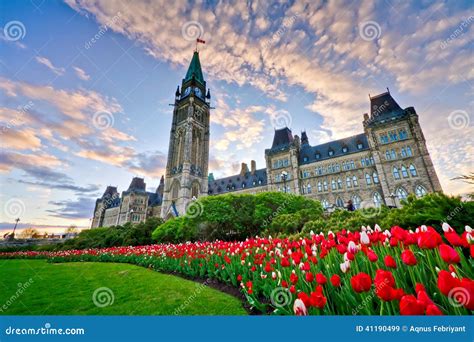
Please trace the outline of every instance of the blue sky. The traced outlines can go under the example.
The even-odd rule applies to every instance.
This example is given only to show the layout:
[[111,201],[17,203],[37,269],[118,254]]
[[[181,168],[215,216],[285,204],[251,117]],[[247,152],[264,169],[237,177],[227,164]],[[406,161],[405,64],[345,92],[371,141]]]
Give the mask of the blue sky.
[[288,2],[154,1],[115,1],[97,0],[33,1],[2,1],[0,9],[0,115],[2,149],[0,153],[0,228],[10,225],[14,217],[20,216],[24,225],[88,226],[95,198],[110,184],[125,190],[134,175],[143,176],[151,191],[157,186],[165,166],[174,92],[185,73],[193,51],[195,37],[207,40],[200,53],[202,67],[212,94],[211,161],[210,171],[218,177],[236,173],[241,162],[257,161],[257,167],[264,167],[264,149],[271,145],[274,129],[287,123],[296,135],[306,129],[312,145],[362,132],[362,114],[369,111],[369,95],[384,92],[387,86],[402,107],[415,106],[433,159],[445,193],[462,194],[472,191],[467,184],[449,179],[472,171],[473,161],[473,8],[469,1],[361,2],[292,1]]

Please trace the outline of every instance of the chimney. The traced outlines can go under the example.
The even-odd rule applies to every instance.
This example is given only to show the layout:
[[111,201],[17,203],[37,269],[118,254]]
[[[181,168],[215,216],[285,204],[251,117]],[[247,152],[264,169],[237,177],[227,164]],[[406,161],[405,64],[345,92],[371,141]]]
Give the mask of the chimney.
[[256,164],[255,160],[251,160],[251,174],[254,175],[255,175],[256,171]]
[[364,113],[363,118],[364,116],[364,121],[368,121],[369,120],[369,116],[368,113]]
[[243,176],[248,172],[249,172],[248,167],[249,166],[245,163],[241,163],[241,170],[240,175]]

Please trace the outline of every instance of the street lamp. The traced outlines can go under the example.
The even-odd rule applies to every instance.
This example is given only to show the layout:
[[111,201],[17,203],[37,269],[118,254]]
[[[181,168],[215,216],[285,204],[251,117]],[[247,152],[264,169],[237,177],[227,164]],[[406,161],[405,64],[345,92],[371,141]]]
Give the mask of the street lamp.
[[282,171],[281,174],[281,178],[283,179],[284,185],[284,192],[287,193],[286,181],[288,177],[288,172],[286,171]]
[[[126,221],[128,222],[128,218],[129,218],[132,213],[133,215],[134,210],[132,209],[130,209],[128,213],[128,216]],[[131,223],[131,220],[130,221]]]
[[393,192],[388,196],[391,198],[393,205],[394,208],[397,208],[396,199],[398,196],[394,193]]
[[15,237],[15,231],[17,227],[17,225],[20,220],[20,218],[16,218],[18,219],[15,219],[15,223],[16,222],[14,227],[12,235],[12,239],[16,238]]

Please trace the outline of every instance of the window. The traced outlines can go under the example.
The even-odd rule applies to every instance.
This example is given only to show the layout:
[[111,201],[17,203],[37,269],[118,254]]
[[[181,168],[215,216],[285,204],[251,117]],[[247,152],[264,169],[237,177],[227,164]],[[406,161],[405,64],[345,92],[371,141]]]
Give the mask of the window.
[[402,164],[401,170],[403,178],[408,178],[408,173],[406,167],[403,165]]
[[376,208],[379,208],[382,204],[382,200],[383,202],[381,195],[377,192],[376,191],[373,195],[373,201]]
[[417,185],[415,189],[415,193],[417,197],[422,197],[427,194],[427,192],[425,188],[421,185]]
[[329,157],[330,156],[333,156],[334,154],[334,152],[331,148],[328,152]]
[[389,151],[387,150],[385,153],[385,159],[387,160],[391,160],[391,156]]
[[336,190],[336,182],[333,178],[333,180],[331,180],[331,186],[332,190]]
[[352,184],[351,181],[351,179],[348,175],[346,178],[346,184],[347,188],[350,188]]
[[372,184],[372,180],[370,175],[366,173],[365,176],[366,181],[367,185],[368,185]]
[[289,164],[289,160],[287,159],[285,159],[283,163],[284,166],[288,166]]
[[407,191],[402,187],[400,187],[396,190],[396,194],[399,200],[406,200],[408,196],[408,195]]
[[363,158],[362,157],[361,162],[362,167],[365,167],[365,158]]
[[316,160],[317,159],[320,159],[321,156],[319,152],[318,151],[315,155]]
[[307,156],[304,156],[303,158],[303,162],[308,162],[308,160],[309,160]]
[[328,185],[326,180],[324,180],[323,185],[323,187],[324,191],[328,191]]
[[390,131],[389,133],[390,141],[398,141],[398,136],[396,131]]
[[355,169],[355,165],[354,160],[351,160],[350,163],[351,169]]
[[324,199],[321,203],[324,209],[330,208],[329,207],[329,203],[328,201]]
[[246,184],[244,183],[242,183],[242,188],[245,188],[246,186]]
[[339,178],[338,177],[337,183],[338,189],[342,189],[343,188],[342,184],[342,180]]
[[318,192],[321,192],[322,190],[322,184],[319,180],[317,186],[318,188]]
[[357,144],[357,149],[359,149],[359,150],[363,148],[363,144],[359,142]]
[[393,175],[395,179],[400,179],[400,174],[398,168],[394,167],[393,168]]
[[344,207],[344,202],[339,196],[336,200],[336,205],[339,207]]
[[328,167],[328,171],[329,173],[333,173],[334,172],[333,169],[333,165],[329,165]]
[[281,175],[280,174],[276,174],[274,177],[276,182],[280,182],[281,180]]
[[396,153],[394,149],[392,149],[391,152],[391,159],[396,159]]
[[311,176],[311,175],[310,171],[309,171],[306,170],[302,172],[302,176],[303,178],[307,178]]
[[353,186],[356,187],[358,186],[358,181],[357,176],[354,175],[352,180],[353,182]]
[[417,171],[414,165],[412,164],[410,164],[409,168],[411,176],[414,177],[418,176],[417,175]]
[[361,199],[358,195],[354,195],[352,198],[352,201],[355,209],[360,209],[361,205]]
[[411,147],[407,146],[406,151],[407,149],[407,154],[408,156],[412,156],[413,155],[412,152]]
[[346,147],[345,145],[342,149],[343,154],[344,153],[347,153],[348,151],[347,145]]
[[381,143],[383,144],[387,144],[389,141],[389,139],[386,133],[382,134],[380,134],[379,137]]
[[403,148],[401,150],[401,155],[403,158],[407,156],[406,150],[407,149]]
[[373,180],[374,184],[378,184],[379,182],[378,176],[377,172],[373,172]]
[[311,183],[310,185],[308,182],[306,189],[307,187],[307,193],[310,194],[312,193]]
[[340,165],[339,164],[335,164],[334,169],[335,171],[333,172],[339,172],[340,170]]
[[404,129],[400,129],[399,132],[399,136],[400,140],[407,139],[408,136],[407,133],[406,129],[402,128]]

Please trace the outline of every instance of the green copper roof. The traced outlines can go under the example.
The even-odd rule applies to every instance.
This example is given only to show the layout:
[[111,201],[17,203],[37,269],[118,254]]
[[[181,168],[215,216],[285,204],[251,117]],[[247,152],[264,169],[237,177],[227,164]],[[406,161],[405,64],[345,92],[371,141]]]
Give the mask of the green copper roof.
[[195,79],[201,83],[204,84],[204,80],[198,53],[196,50],[193,55],[192,59],[185,77],[185,82],[191,79],[194,74]]

